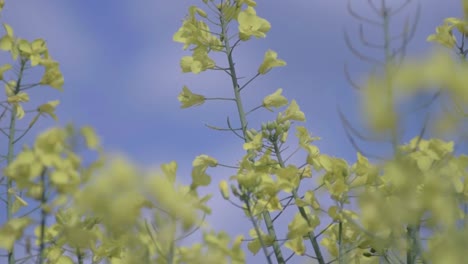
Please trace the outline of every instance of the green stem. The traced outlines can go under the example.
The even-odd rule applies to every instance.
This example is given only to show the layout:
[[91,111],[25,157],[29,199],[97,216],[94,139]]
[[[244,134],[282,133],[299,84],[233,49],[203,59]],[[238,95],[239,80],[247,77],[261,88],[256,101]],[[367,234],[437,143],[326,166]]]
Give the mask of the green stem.
[[44,168],[41,174],[40,180],[41,180],[42,189],[41,200],[41,212],[40,235],[39,256],[38,264],[43,264],[44,262],[45,240],[45,232],[46,224],[47,212],[45,207],[47,202],[46,191],[46,178],[45,180],[46,169]]
[[177,220],[176,217],[171,217],[172,219],[171,225],[172,233],[171,231],[172,236],[170,240],[170,244],[168,249],[167,258],[167,263],[170,264],[174,263],[175,246],[176,228],[176,224],[175,224]]
[[248,197],[247,196],[244,200],[247,210],[249,214],[249,217],[255,230],[260,242],[262,246],[262,250],[263,250],[265,257],[266,255],[267,261],[270,264],[272,264],[273,263],[271,259],[270,255],[268,252],[262,237],[261,238],[260,228],[254,218]]
[[[320,264],[324,264],[326,263],[323,256],[318,242],[314,232],[312,231],[307,234],[307,235],[316,255],[317,260]],[[274,149],[274,151],[280,166],[283,168],[287,167],[286,166],[282,158],[278,144],[276,140],[272,142]],[[310,226],[310,220],[308,216],[303,207],[297,206],[298,210],[301,215],[307,222]],[[292,194],[295,200],[300,198],[297,192],[297,188],[292,189]]]
[[[232,55],[233,50],[230,45],[227,30],[227,25],[222,14],[220,16],[220,22],[222,31],[220,35],[224,36],[224,44],[226,51],[232,83],[233,88],[242,131],[246,142],[248,141],[246,132],[247,130],[247,125],[246,114],[243,107],[242,100],[240,94],[240,89]],[[282,254],[280,246],[277,240],[277,236],[272,222],[271,217],[268,211],[263,211],[262,214],[264,220],[269,234],[273,239],[273,247],[276,258],[279,264],[284,264],[285,262],[284,258]],[[266,255],[267,259],[269,259],[269,256],[266,250],[266,246],[263,240],[259,229],[257,225],[255,225],[255,230],[260,242],[262,247]]]
[[[9,128],[8,143],[7,166],[13,162],[14,158],[15,134],[16,130],[16,120],[17,110],[13,107],[11,111],[10,124]],[[9,177],[7,180],[7,222],[8,221],[13,218],[12,205],[13,207],[13,195],[9,191],[13,186],[13,182]],[[15,95],[19,93],[22,79],[22,75],[27,61],[22,59],[20,63],[20,69],[17,82],[15,88],[14,93]],[[8,253],[8,264],[15,264],[14,244],[11,249]]]
[[80,249],[81,248],[76,248],[76,252],[78,264],[83,264],[83,254]]
[[406,264],[414,264],[416,260],[416,253],[415,255],[416,247],[416,235],[415,233],[416,231],[414,227],[408,225],[407,230],[407,237],[409,248],[408,246],[406,260]]
[[[386,5],[386,0],[381,0],[381,6],[383,22],[384,38],[385,61],[386,79],[387,77],[386,83],[387,95],[389,99],[389,106],[393,108],[393,86],[392,82],[393,72],[390,71],[394,69],[389,68],[389,64],[393,66],[393,59],[391,53],[390,44],[391,40],[390,29],[390,17],[389,10]],[[407,264],[414,264],[417,258],[417,248],[414,246],[417,245],[417,231],[412,225],[407,225],[407,239],[409,246],[406,253]],[[394,125],[391,131],[391,138],[394,157],[399,158],[400,154],[398,150],[398,143],[399,141],[397,131],[397,127],[398,126]]]
[[342,242],[343,244],[342,237],[343,228],[342,225],[342,221],[339,221],[338,239],[339,253],[338,260],[339,264],[344,264],[343,253],[343,247]]
[[[393,108],[393,99],[392,80],[392,76],[393,72],[390,71],[393,69],[388,66],[393,63],[390,44],[391,40],[390,29],[390,19],[389,10],[386,5],[385,0],[382,0],[382,6],[381,6],[383,22],[384,40],[385,63],[386,81],[386,89],[387,97],[389,101],[388,102],[389,107]],[[391,134],[392,148],[393,146],[394,153],[396,153],[396,149],[398,145],[398,139],[396,126],[392,128]]]

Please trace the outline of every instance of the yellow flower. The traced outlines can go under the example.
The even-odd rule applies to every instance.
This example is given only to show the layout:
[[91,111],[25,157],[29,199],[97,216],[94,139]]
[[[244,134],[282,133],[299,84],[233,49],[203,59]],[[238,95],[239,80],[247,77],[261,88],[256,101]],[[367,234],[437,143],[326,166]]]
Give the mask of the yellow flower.
[[461,19],[453,17],[451,17],[446,19],[445,18],[445,23],[452,27],[456,27],[460,33],[465,34],[467,34],[468,32],[468,21],[466,20]]
[[4,73],[12,68],[13,67],[9,64],[4,64],[6,65],[2,65],[0,68],[0,80],[3,80],[4,77],[3,76]]
[[15,95],[8,96],[7,102],[13,105],[14,110],[16,111],[16,115],[18,119],[22,119],[24,117],[25,113],[20,103],[23,102],[28,102],[29,100],[29,95],[23,92],[21,92]]
[[255,1],[251,0],[238,0],[238,3],[241,4],[246,4],[247,6],[256,7],[256,5],[257,5]]
[[203,104],[205,101],[205,97],[202,95],[195,94],[193,93],[184,85],[183,87],[183,91],[179,94],[178,99],[182,104],[181,108],[187,108],[193,106],[197,106]]
[[277,59],[277,53],[271,50],[268,50],[265,54],[264,60],[263,61],[258,70],[258,73],[261,74],[265,74],[274,67],[286,66],[286,62],[283,60]]
[[278,118],[280,121],[291,120],[301,121],[305,121],[305,117],[304,113],[300,110],[298,105],[295,100],[292,100],[292,101],[288,107],[285,111],[284,114],[280,113],[279,114]]
[[60,102],[57,100],[53,100],[55,101],[49,101],[49,102],[38,107],[37,111],[41,114],[47,114],[52,117],[55,121],[57,121],[57,117],[55,114],[55,110],[57,106]]
[[25,92],[21,92],[17,94],[12,96],[9,96],[7,100],[9,104],[10,103],[15,104],[22,102],[27,102],[29,101],[29,97],[28,94],[24,93]]
[[13,48],[15,39],[14,38],[13,29],[8,24],[4,23],[3,25],[7,34],[0,38],[0,49],[7,51],[11,51]]
[[451,26],[446,23],[443,24],[443,25],[436,28],[436,33],[431,35],[427,38],[427,41],[432,41],[437,42],[442,45],[449,48],[453,48],[455,46],[456,42],[456,38],[453,36],[452,29],[453,26]]
[[192,164],[192,166],[197,167],[201,167],[205,168],[209,167],[213,167],[217,166],[218,163],[216,159],[207,155],[198,155],[194,160]]
[[464,18],[467,19],[468,17],[468,0],[462,0],[462,4],[463,8]]
[[288,101],[285,97],[281,95],[282,91],[282,88],[279,88],[276,92],[272,94],[265,97],[263,101],[263,106],[267,109],[271,111],[271,107],[275,107],[276,108],[286,105],[288,102]]
[[271,24],[266,20],[257,16],[255,10],[252,6],[248,6],[244,11],[240,12],[238,16],[239,30],[239,38],[244,41],[250,39],[251,36],[254,36],[258,38],[262,38],[266,37],[266,33],[270,30]]
[[11,250],[15,242],[23,236],[24,229],[28,227],[33,221],[33,220],[27,217],[22,217],[20,218],[15,218],[10,220],[3,225],[0,229],[0,247],[7,250]]
[[[203,21],[196,20],[193,15],[183,22],[183,25],[179,29],[173,36],[173,41],[183,43],[184,45],[183,50],[187,49],[191,44],[204,49],[209,48],[213,50],[220,50],[221,42],[216,36],[212,34],[210,29],[207,24]],[[197,12],[195,9],[193,12]],[[203,13],[200,14],[203,15]]]
[[96,149],[99,147],[100,143],[100,141],[93,128],[89,126],[85,126],[80,129],[80,130],[86,142],[87,147],[91,149]]
[[18,48],[22,55],[27,57],[31,60],[31,65],[34,66],[38,65],[41,60],[41,55],[45,53],[47,50],[45,41],[42,39],[37,39],[30,43],[26,40],[22,39],[18,41]]
[[64,83],[64,79],[62,74],[59,69],[58,64],[59,63],[54,63],[56,64],[52,64],[49,66],[45,65],[45,71],[43,76],[40,82],[41,85],[48,85],[61,91],[62,91],[62,87]]
[[261,133],[258,133],[258,134],[254,136],[253,140],[252,140],[248,142],[243,144],[243,149],[247,151],[250,150],[260,150],[263,146],[263,138]]
[[191,6],[190,5],[189,10],[190,17],[195,17],[195,14],[197,14],[202,17],[205,18],[207,18],[207,15],[205,11],[195,6]]

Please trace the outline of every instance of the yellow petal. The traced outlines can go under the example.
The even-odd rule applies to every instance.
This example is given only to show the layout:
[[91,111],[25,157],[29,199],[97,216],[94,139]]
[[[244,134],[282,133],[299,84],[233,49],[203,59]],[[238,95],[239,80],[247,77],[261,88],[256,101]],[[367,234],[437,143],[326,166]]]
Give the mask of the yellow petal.
[[81,128],[81,132],[85,139],[87,147],[94,150],[98,148],[100,144],[100,141],[97,135],[92,127],[88,126],[85,126]]
[[38,107],[38,112],[42,114],[43,113],[45,113],[49,115],[55,120],[57,121],[57,116],[56,118],[55,111],[56,107],[60,102],[57,100],[53,100],[55,101],[49,101],[49,102]]
[[203,104],[205,101],[205,97],[201,95],[195,94],[190,91],[187,86],[183,85],[183,91],[178,95],[178,99],[182,104],[181,108],[187,108],[193,106],[197,106]]
[[277,53],[272,50],[268,50],[265,54],[264,59],[258,70],[258,73],[261,74],[265,74],[274,67],[276,67],[285,66],[286,64],[285,60],[277,59]]
[[285,105],[289,102],[288,101],[282,94],[281,96],[282,90],[282,88],[280,88],[272,94],[265,97],[263,101],[263,106],[269,110],[271,111],[271,109],[269,108],[273,107],[277,108]]

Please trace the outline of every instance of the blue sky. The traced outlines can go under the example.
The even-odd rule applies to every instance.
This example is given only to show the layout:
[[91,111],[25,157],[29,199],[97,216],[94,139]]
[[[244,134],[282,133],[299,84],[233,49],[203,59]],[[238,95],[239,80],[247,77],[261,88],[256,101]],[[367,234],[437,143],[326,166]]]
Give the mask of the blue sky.
[[[65,79],[64,92],[60,93],[47,87],[39,87],[45,91],[34,93],[32,103],[58,99],[62,102],[57,110],[61,125],[72,121],[78,125],[92,125],[99,134],[106,150],[124,153],[138,165],[152,167],[175,160],[179,163],[179,175],[183,181],[189,180],[192,160],[198,155],[205,154],[215,157],[223,164],[235,164],[243,155],[242,142],[232,134],[209,130],[203,123],[224,127],[227,114],[233,120],[237,120],[235,105],[225,101],[215,102],[211,101],[198,108],[181,109],[176,97],[184,84],[193,91],[210,97],[231,95],[230,79],[220,72],[205,72],[198,75],[181,73],[179,59],[190,53],[182,50],[182,45],[172,41],[172,36],[180,26],[189,6],[193,4],[201,5],[202,1],[158,1],[154,0],[122,1],[101,0],[95,1],[26,0],[22,1],[7,1],[1,19],[12,26],[16,36],[27,39],[44,38],[54,59],[60,62]],[[250,77],[255,73],[267,49],[273,49],[289,65],[273,70],[250,85],[245,93],[246,109],[254,107],[267,95],[280,88],[288,99],[297,101],[307,118],[306,126],[313,134],[323,138],[318,144],[323,153],[345,158],[352,163],[355,159],[355,151],[347,139],[336,111],[337,103],[357,123],[359,118],[359,98],[346,81],[342,69],[346,61],[350,66],[353,76],[361,80],[370,68],[368,64],[354,57],[345,45],[342,30],[347,29],[350,35],[357,34],[359,23],[346,12],[346,1],[307,0],[279,1],[258,0],[257,14],[271,22],[272,28],[266,38],[243,43],[235,53],[235,60],[241,76]],[[461,16],[460,1],[421,0],[422,12],[416,35],[409,46],[409,55],[416,55],[428,50],[433,45],[424,41],[447,16]],[[214,192],[213,215],[208,219],[214,227],[235,233],[248,231],[248,223],[241,213],[219,197],[217,183],[236,172],[217,168],[209,171],[213,178],[213,185],[205,190]],[[392,24],[392,33],[400,33],[405,15],[414,16],[417,3],[413,3]],[[28,144],[44,128],[54,125],[52,120],[42,121],[23,142]],[[275,118],[276,114],[261,110],[249,120],[254,124]],[[365,16],[371,15],[365,1],[353,0],[353,7]],[[379,41],[382,37],[377,29],[369,29],[370,39]],[[393,7],[402,1],[387,1]],[[301,157],[296,157],[291,162],[302,163]],[[225,60],[219,60],[220,64],[225,65]]]

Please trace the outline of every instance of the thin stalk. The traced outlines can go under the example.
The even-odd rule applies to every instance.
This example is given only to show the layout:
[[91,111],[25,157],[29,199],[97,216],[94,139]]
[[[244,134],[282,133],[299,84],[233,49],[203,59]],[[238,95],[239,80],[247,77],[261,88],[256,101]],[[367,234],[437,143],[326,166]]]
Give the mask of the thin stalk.
[[[386,89],[389,106],[393,107],[392,102],[393,104],[393,93],[391,80],[392,76],[390,76],[392,70],[390,66],[393,62],[392,58],[392,54],[390,45],[391,41],[390,28],[390,16],[389,11],[386,5],[385,0],[382,0],[382,4],[381,9],[383,21],[384,41],[385,62],[386,84]],[[397,132],[396,127],[394,127],[391,132],[392,142],[392,146],[394,154],[396,154],[396,150],[398,145]]]
[[[242,131],[244,136],[245,142],[248,142],[247,135],[247,125],[246,114],[243,107],[242,100],[240,94],[240,87],[238,83],[238,78],[236,72],[232,55],[233,48],[230,45],[228,38],[224,37],[224,45],[226,49],[226,52],[229,65],[231,79],[233,88]],[[284,264],[285,262],[284,258],[282,254],[280,246],[277,240],[277,236],[272,222],[271,217],[268,211],[263,211],[262,214],[264,220],[269,234],[273,239],[273,249],[277,260],[279,264]],[[268,260],[270,260],[266,251],[266,246],[262,238],[259,228],[255,225],[255,230],[260,242]],[[227,31],[227,27],[226,22],[222,14],[220,16],[220,22],[222,31],[221,36],[228,36]],[[248,202],[247,198],[244,202]],[[268,262],[271,263],[271,260]]]
[[78,264],[83,264],[83,254],[80,249],[81,248],[76,248],[76,253]]
[[167,259],[166,259],[168,264],[172,264],[174,262],[175,246],[176,228],[176,218],[174,217],[172,217],[171,227],[173,236],[171,239],[171,241],[169,247],[169,251],[167,255]]
[[417,243],[416,239],[417,235],[417,233],[416,235],[417,230],[415,227],[408,225],[407,230],[407,238],[409,247],[408,247],[407,251],[406,260],[406,264],[411,264],[415,263],[417,255],[416,253]]
[[269,264],[270,264],[274,263],[272,262],[270,254],[268,252],[262,237],[261,238],[261,233],[259,232],[260,228],[254,218],[252,214],[252,212],[249,200],[250,199],[246,198],[245,201],[246,206],[249,213],[250,219],[253,225],[260,242],[262,246],[262,249],[266,257]]
[[[320,264],[324,264],[326,263],[322,254],[319,244],[315,235],[313,231],[312,231],[308,233],[309,242],[310,241],[311,243],[313,248],[316,255],[317,260]],[[272,142],[274,149],[275,154],[279,164],[282,168],[286,167],[284,162],[280,153],[280,150],[277,141],[273,141],[275,142]],[[301,215],[307,222],[310,226],[310,220],[308,216],[303,207],[297,206],[299,211]],[[292,194],[295,199],[299,199],[301,197],[299,197],[297,192],[297,188],[292,189]]]
[[44,168],[41,174],[40,179],[42,187],[41,202],[41,213],[40,220],[41,218],[40,227],[40,240],[39,251],[38,256],[39,254],[38,264],[43,264],[44,262],[45,240],[45,232],[46,224],[47,212],[45,207],[47,202],[46,191],[46,178],[45,180],[46,169]]
[[342,225],[342,221],[339,221],[339,224],[338,229],[339,227],[338,239],[339,253],[338,260],[339,264],[344,264],[343,253],[343,243],[342,236],[343,230]]
[[[8,142],[7,167],[14,159],[15,134],[16,128],[16,119],[17,111],[15,107],[11,110],[10,125],[9,127]],[[13,182],[9,177],[7,180],[7,206],[6,205],[7,213],[7,221],[13,218],[12,205],[13,207],[13,195],[8,190],[13,187]],[[26,64],[26,60],[21,59],[20,65],[20,69],[18,74],[18,78],[14,92],[14,94],[18,94],[20,90],[23,72]],[[8,264],[15,264],[15,257],[14,250],[14,244],[11,249],[8,253]]]
[[463,224],[463,228],[466,228],[464,229],[468,228],[468,205],[466,202],[464,205],[464,213]]
[[[389,67],[389,65],[393,65],[392,52],[390,48],[390,44],[391,40],[389,25],[390,25],[390,14],[389,10],[386,5],[386,0],[381,0],[381,9],[383,21],[384,39],[385,60],[386,84],[387,95],[390,101],[391,107],[394,108],[393,101],[393,85],[391,81],[393,73]],[[417,230],[412,226],[408,224],[407,228],[407,239],[409,247],[406,253],[406,264],[414,264],[416,260],[417,256],[415,253],[416,248],[413,247],[417,242]],[[396,126],[392,128],[391,135],[391,140],[392,144],[393,154],[397,159],[399,155],[397,148],[398,144],[397,126]]]

